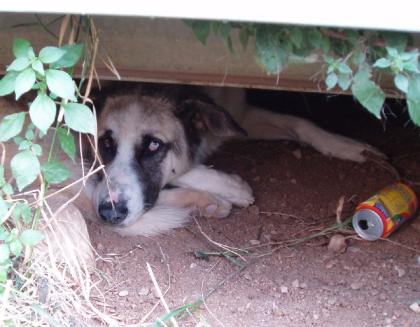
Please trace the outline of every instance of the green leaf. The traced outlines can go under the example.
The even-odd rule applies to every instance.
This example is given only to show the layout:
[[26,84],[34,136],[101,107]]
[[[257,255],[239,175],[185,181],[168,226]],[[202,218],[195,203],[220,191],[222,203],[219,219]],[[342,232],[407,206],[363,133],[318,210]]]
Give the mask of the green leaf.
[[15,207],[15,208],[12,213],[12,218],[16,221],[17,221],[21,218],[22,218],[25,224],[29,224],[32,220],[32,214],[31,209],[28,204],[27,204],[24,202],[18,202]]
[[94,116],[91,110],[85,105],[77,103],[68,103],[63,106],[64,108],[64,118],[67,125],[72,129],[78,132],[85,133],[89,133],[95,136],[96,132],[96,121]]
[[410,76],[408,80],[407,101],[409,114],[414,123],[418,126],[420,126],[420,74],[416,74],[418,75]]
[[344,91],[348,90],[352,82],[352,78],[350,74],[343,74],[339,73],[338,76],[338,84],[343,91]]
[[34,84],[36,80],[35,72],[34,72],[32,68],[27,68],[27,69],[21,72],[17,77],[15,83],[15,90],[16,100],[18,100],[22,94],[23,94],[30,90]]
[[11,161],[11,165],[12,173],[16,180],[17,185],[19,190],[20,191],[33,182],[34,182],[37,176],[40,172],[40,166],[39,161],[35,154],[33,154],[30,150],[26,150],[18,153],[13,157]]
[[257,61],[264,69],[268,74],[278,75],[281,71],[283,67],[283,64],[286,59],[284,55],[283,56],[280,47],[279,47],[277,31],[269,26],[265,26],[257,29],[256,36],[256,45],[255,52]]
[[392,47],[386,47],[387,52],[390,57],[395,59],[396,58],[399,56],[398,50]]
[[47,182],[53,184],[58,184],[63,182],[70,177],[70,173],[68,169],[61,163],[57,161],[50,161],[42,165],[41,169]]
[[39,129],[46,134],[48,128],[51,126],[55,119],[56,115],[56,105],[54,101],[49,98],[49,96],[44,93],[39,93],[35,99],[30,106],[29,111],[32,123]]
[[54,93],[58,96],[64,99],[69,100],[76,101],[75,92],[75,84],[69,74],[63,71],[52,69],[48,69],[45,73],[47,85],[50,91]]
[[4,263],[9,259],[10,255],[9,245],[4,243],[2,244],[0,244],[0,263]]
[[53,63],[57,61],[61,58],[63,57],[66,52],[66,51],[57,47],[49,46],[48,47],[44,47],[40,52],[39,54],[39,58],[42,63],[47,64]]
[[60,127],[57,130],[58,135],[61,147],[61,148],[69,157],[74,163],[75,161],[76,148],[75,144],[74,137],[71,133]]
[[329,90],[335,87],[338,81],[338,77],[335,73],[331,72],[333,73],[328,74],[326,80],[327,90]]
[[5,194],[10,195],[12,195],[14,192],[12,187],[11,184],[7,183],[2,187],[2,190]]
[[13,40],[13,53],[16,58],[24,57],[28,57],[28,53],[30,52],[31,46],[28,40],[17,38]]
[[23,231],[21,235],[20,236],[20,241],[26,246],[34,247],[32,246],[34,246],[44,239],[44,235],[39,231],[37,230],[29,229],[24,231]]
[[380,113],[385,100],[385,95],[383,91],[372,81],[368,79],[355,79],[351,89],[354,96],[367,110],[373,114],[379,119],[381,118]]
[[210,33],[211,27],[211,23],[207,21],[203,21],[189,20],[184,22],[192,29],[192,30],[195,36],[201,43],[205,44]]
[[5,116],[1,122],[0,123],[0,142],[5,142],[19,134],[22,130],[25,118],[25,113],[23,112],[18,112],[20,113],[16,113],[9,115]]
[[35,155],[40,156],[42,155],[42,147],[38,144],[32,144],[31,149],[31,150]]
[[19,257],[21,254],[23,249],[23,245],[21,241],[19,239],[15,239],[15,240],[10,243],[9,242],[10,251],[13,253],[15,257]]
[[404,93],[407,93],[408,91],[408,79],[405,75],[399,74],[397,74],[394,78],[394,83],[397,88]]
[[363,50],[359,48],[357,48],[354,52],[351,58],[351,61],[353,65],[358,66],[365,62],[366,58],[366,56]]
[[65,50],[65,54],[57,61],[51,64],[50,67],[53,68],[67,68],[72,67],[79,61],[82,54],[84,48],[83,44],[74,44],[72,45],[64,45],[61,49]]
[[302,29],[300,28],[292,28],[290,31],[290,38],[293,44],[296,48],[301,48],[303,43],[303,36]]
[[352,74],[352,70],[346,63],[342,62],[340,62],[337,67],[339,72],[343,74]]
[[26,150],[30,149],[31,145],[31,141],[25,140],[23,140],[19,145],[18,150]]
[[308,40],[311,45],[316,49],[320,49],[322,45],[323,40],[323,36],[321,32],[317,29],[312,29],[309,31],[309,35]]
[[15,72],[8,72],[0,81],[0,96],[4,96],[10,94],[14,91],[16,78],[18,74]]
[[40,60],[36,59],[37,60],[34,60],[31,67],[33,68],[33,70],[42,76],[44,76],[45,72],[42,62]]
[[20,58],[16,58],[7,68],[6,71],[14,71],[19,72],[27,68],[30,64],[30,60],[26,57],[18,57]]
[[387,68],[391,66],[391,61],[385,58],[381,58],[379,59],[374,63],[373,67],[383,68]]
[[408,43],[408,35],[404,33],[396,32],[381,32],[381,36],[384,38],[386,46],[397,49],[399,51],[404,51]]

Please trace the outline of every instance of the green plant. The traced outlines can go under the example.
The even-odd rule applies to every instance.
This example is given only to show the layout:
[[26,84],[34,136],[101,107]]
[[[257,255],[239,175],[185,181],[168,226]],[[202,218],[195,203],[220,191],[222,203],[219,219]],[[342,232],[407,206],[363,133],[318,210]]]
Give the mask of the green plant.
[[[13,267],[28,261],[31,248],[44,238],[41,231],[37,228],[44,197],[49,185],[63,183],[71,174],[58,158],[55,149],[57,138],[62,150],[74,162],[76,153],[75,140],[69,130],[96,135],[96,120],[94,114],[86,105],[76,102],[80,96],[79,90],[71,76],[74,66],[79,60],[83,51],[83,44],[66,45],[61,47],[44,47],[37,55],[29,42],[23,39],[15,39],[13,45],[14,60],[7,68],[7,73],[0,81],[0,96],[15,93],[16,101],[24,94],[32,90],[37,95],[29,105],[29,111],[15,113],[5,116],[0,123],[0,140],[3,150],[0,166],[0,283],[2,292],[7,280],[17,280]],[[31,205],[21,192],[38,178],[40,182],[39,195]],[[7,168],[5,161],[7,147],[4,143],[13,140],[17,149],[10,162],[11,177],[6,177]],[[52,135],[49,149],[43,149],[40,143],[50,131]],[[24,252],[25,247],[29,250]]]
[[313,27],[296,27],[276,25],[201,21],[186,21],[187,25],[191,27],[196,37],[204,44],[212,31],[226,43],[231,52],[234,52],[232,37],[233,31],[237,31],[242,47],[246,49],[251,38],[255,40],[254,52],[257,63],[270,75],[279,75],[285,65],[305,63],[305,58],[310,55],[317,55],[317,59],[324,64],[324,76],[327,91],[334,89],[344,91],[350,91],[357,100],[370,112],[380,120],[386,95],[377,82],[383,73],[390,74],[393,78],[396,92],[407,99],[407,106],[411,118],[416,125],[420,125],[420,83],[419,50],[413,47],[413,41],[410,34],[399,33],[333,29]]

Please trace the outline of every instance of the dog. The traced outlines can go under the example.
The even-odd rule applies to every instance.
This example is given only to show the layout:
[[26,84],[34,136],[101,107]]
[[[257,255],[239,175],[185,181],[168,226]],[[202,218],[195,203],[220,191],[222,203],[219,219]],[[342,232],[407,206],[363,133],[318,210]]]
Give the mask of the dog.
[[106,92],[106,99],[102,101],[98,122],[98,147],[105,169],[89,182],[85,189],[85,193],[92,203],[97,218],[110,225],[121,235],[155,235],[184,225],[194,215],[223,218],[228,216],[233,206],[246,207],[255,202],[251,188],[242,178],[205,166],[204,162],[223,142],[234,139],[291,140],[309,145],[325,155],[361,163],[371,154],[382,157],[382,153],[368,144],[325,131],[305,119],[272,112],[247,104],[245,93],[243,89],[209,87],[202,89],[191,86],[181,86],[142,84],[128,89]]

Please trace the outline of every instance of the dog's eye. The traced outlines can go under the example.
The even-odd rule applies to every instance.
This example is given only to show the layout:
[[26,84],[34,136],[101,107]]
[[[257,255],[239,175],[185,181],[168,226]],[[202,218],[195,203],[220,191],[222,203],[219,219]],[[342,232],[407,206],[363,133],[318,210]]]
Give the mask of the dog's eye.
[[161,141],[156,139],[151,139],[148,144],[147,147],[148,151],[151,152],[155,152],[159,150],[161,146]]
[[113,160],[116,154],[117,146],[112,136],[112,132],[111,131],[107,131],[99,138],[98,142],[98,146],[100,154],[104,162],[104,163],[108,163]]

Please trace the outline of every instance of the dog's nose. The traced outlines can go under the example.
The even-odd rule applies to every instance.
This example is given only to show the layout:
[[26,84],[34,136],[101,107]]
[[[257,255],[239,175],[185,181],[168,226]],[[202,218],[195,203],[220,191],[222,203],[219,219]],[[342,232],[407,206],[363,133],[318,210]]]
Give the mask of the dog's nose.
[[127,217],[128,213],[128,209],[125,203],[119,202],[113,204],[115,205],[112,205],[112,203],[108,201],[103,201],[99,206],[98,210],[99,214],[103,221],[113,224],[118,224],[120,223]]

